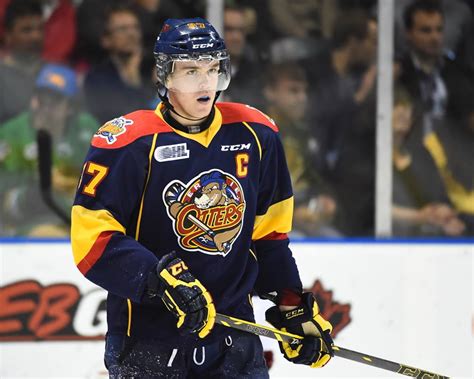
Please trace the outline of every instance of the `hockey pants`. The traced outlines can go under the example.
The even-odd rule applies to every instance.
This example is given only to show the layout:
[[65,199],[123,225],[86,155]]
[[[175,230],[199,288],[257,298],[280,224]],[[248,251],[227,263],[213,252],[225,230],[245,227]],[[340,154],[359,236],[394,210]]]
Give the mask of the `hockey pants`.
[[109,371],[109,377],[114,379],[125,378],[187,378],[245,378],[252,379],[269,378],[263,354],[263,349],[259,337],[244,332],[230,331],[227,336],[223,336],[221,340],[205,345],[168,346],[156,341],[126,341],[123,335],[107,335],[106,340],[105,363]]

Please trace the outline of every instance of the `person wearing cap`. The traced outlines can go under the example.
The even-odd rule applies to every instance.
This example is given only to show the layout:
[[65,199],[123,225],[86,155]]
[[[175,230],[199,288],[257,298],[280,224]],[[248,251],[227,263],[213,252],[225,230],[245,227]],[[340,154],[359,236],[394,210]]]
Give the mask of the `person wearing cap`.
[[230,58],[223,39],[209,22],[201,18],[166,20],[158,37],[154,51],[156,62],[159,95],[162,101],[155,110],[138,110],[106,122],[94,135],[87,155],[71,213],[71,242],[75,265],[85,277],[108,291],[105,363],[111,378],[269,378],[261,343],[257,335],[217,325],[217,312],[253,322],[254,318],[251,296],[255,292],[262,295],[275,293],[276,304],[266,312],[267,320],[276,327],[305,337],[295,344],[281,342],[280,347],[285,358],[291,362],[317,368],[326,365],[332,356],[331,324],[323,318],[312,293],[304,293],[296,264],[288,245],[293,213],[293,192],[277,125],[262,112],[245,104],[216,102],[219,95],[231,83]]
[[9,120],[0,126],[0,169],[3,185],[0,191],[0,204],[1,220],[0,233],[4,235],[15,235],[66,236],[68,232],[65,225],[43,203],[40,197],[37,169],[38,149],[36,145],[36,134],[38,130],[45,130],[50,134],[53,144],[52,170],[53,174],[53,191],[66,210],[70,206],[82,165],[82,159],[87,149],[91,137],[99,123],[89,114],[77,110],[78,87],[75,72],[66,66],[51,64],[45,64],[39,73],[34,85],[34,92],[28,110]]

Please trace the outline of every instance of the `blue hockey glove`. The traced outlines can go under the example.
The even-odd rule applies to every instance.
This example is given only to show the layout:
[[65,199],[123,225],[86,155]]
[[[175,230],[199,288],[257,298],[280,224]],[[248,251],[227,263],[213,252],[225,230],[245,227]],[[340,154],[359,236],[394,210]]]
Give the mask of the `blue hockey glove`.
[[197,333],[200,338],[204,338],[209,334],[215,323],[216,311],[210,294],[200,281],[195,278],[189,271],[184,261],[177,257],[175,251],[164,256],[159,262],[148,281],[148,293],[152,296],[159,296],[169,310],[178,318],[177,325],[180,334]]
[[284,331],[304,336],[302,343],[294,346],[284,342],[279,342],[279,346],[282,353],[286,359],[294,363],[308,365],[313,368],[323,367],[331,358],[334,354],[332,348],[333,341],[330,335],[333,326],[319,314],[319,308],[314,298],[313,293],[302,293],[301,304],[294,309],[282,312],[278,306],[271,307],[266,312],[266,320],[275,327]]

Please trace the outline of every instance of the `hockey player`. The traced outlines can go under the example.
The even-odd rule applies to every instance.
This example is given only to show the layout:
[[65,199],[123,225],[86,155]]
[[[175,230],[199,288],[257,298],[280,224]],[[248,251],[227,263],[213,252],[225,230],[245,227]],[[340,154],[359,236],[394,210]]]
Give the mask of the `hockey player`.
[[277,293],[278,305],[267,310],[267,318],[274,326],[306,336],[300,345],[279,344],[284,356],[290,361],[316,367],[324,366],[332,355],[331,325],[319,315],[318,307],[311,293],[303,293],[297,268],[288,245],[287,232],[291,230],[293,198],[289,176],[276,125],[260,111],[245,105],[233,103],[216,103],[217,97],[230,83],[230,61],[224,42],[213,27],[204,18],[166,20],[155,45],[159,93],[162,101],[155,111],[137,111],[109,121],[98,130],[92,140],[72,211],[72,245],[76,266],[90,280],[108,291],[107,309],[108,329],[106,340],[105,362],[111,377],[193,377],[268,378],[259,336],[214,325],[216,312],[253,321],[251,293]]

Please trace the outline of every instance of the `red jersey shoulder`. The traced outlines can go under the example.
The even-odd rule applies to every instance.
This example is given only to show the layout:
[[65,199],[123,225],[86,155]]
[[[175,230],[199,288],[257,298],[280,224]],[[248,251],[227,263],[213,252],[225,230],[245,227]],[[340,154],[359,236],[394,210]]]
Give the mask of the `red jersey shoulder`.
[[95,147],[110,149],[120,148],[129,144],[141,137],[152,134],[163,132],[173,131],[166,123],[151,110],[139,110],[114,119],[107,122],[99,128],[92,138],[91,145]]
[[261,111],[255,108],[248,105],[238,103],[226,102],[221,103],[216,103],[216,104],[222,115],[223,120],[223,124],[226,124],[242,122],[257,123],[262,124],[270,128],[276,132],[279,130],[274,120],[267,115]]

